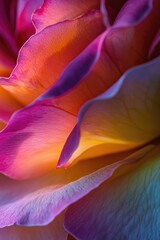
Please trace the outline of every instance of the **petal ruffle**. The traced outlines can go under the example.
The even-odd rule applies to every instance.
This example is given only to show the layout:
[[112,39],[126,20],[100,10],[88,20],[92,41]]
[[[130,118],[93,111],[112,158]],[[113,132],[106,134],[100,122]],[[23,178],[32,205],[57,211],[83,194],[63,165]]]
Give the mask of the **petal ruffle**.
[[[127,153],[119,154],[97,159],[92,159],[92,165],[90,160],[88,161],[82,162],[67,170],[62,169],[56,170],[47,175],[40,178],[24,181],[15,181],[3,176],[0,177],[0,227],[4,227],[14,225],[37,226],[49,224],[52,221],[67,207],[86,195],[106,180],[111,177],[115,170],[121,166],[128,163],[137,161],[151,150],[154,146],[147,146],[147,147],[131,155]],[[110,162],[114,163],[107,166]]]
[[39,33],[31,37],[22,48],[19,54],[18,61],[17,65],[13,71],[9,79],[1,79],[1,81],[4,85],[4,82],[15,85],[16,86],[4,86],[8,90],[23,102],[27,103],[31,101],[43,92],[55,82],[64,69],[67,64],[74,58],[94,39],[104,30],[101,13],[98,11],[91,11],[91,12],[74,20],[69,21],[65,21],[61,23],[49,26]]
[[73,128],[77,119],[72,115],[57,108],[51,106],[44,103],[45,104],[34,105],[23,109],[15,113],[10,120],[7,126],[0,134],[0,160],[0,172],[13,178],[24,179],[33,177],[41,175],[51,170],[55,169],[56,163],[63,146],[70,132]]
[[[74,114],[77,114],[80,108],[85,102],[107,90],[113,83],[117,81],[120,76],[129,68],[142,63],[148,59],[148,50],[154,36],[158,28],[159,21],[157,20],[159,16],[158,13],[157,1],[152,5],[150,1],[146,1],[146,6],[143,12],[141,12],[144,1],[143,1],[138,5],[139,0],[136,0],[137,8],[133,8],[133,4],[135,1],[131,0],[126,3],[124,10],[122,9],[114,25],[106,30],[104,33],[95,40],[77,57],[68,65],[58,80],[40,99],[52,98],[53,105],[61,108]],[[149,29],[151,30],[146,41],[146,36],[148,33]],[[130,13],[126,12],[126,8]],[[131,56],[128,60],[128,55]],[[105,39],[103,39],[105,35]]]
[[33,21],[37,31],[38,32],[50,25],[51,25],[64,21],[73,19],[81,15],[83,15],[89,11],[93,9],[99,9],[100,1],[101,0],[94,0],[90,1],[82,0],[75,0],[77,1],[71,0],[61,0],[63,1],[55,0],[45,0],[41,8],[37,9],[34,14],[33,17]]
[[2,228],[0,230],[0,240],[44,240],[58,240],[56,239],[63,240],[67,240],[67,234],[63,227],[63,220],[64,216],[62,214],[59,216],[52,222],[49,225],[45,226],[28,227],[18,226],[14,226]]
[[137,162],[133,164],[129,164],[121,167],[114,173],[112,177],[98,188],[79,201],[70,206],[66,213],[65,222],[66,230],[73,235],[76,239],[91,240],[96,239],[119,240],[126,239],[128,240],[143,239],[147,240],[152,239],[158,240],[160,233],[159,208],[160,202],[160,187],[159,183],[160,175],[159,171],[160,157],[160,146],[157,146],[149,152]]
[[[77,158],[80,154],[89,149],[91,149],[89,156],[90,157],[131,149],[144,144],[149,141],[150,141],[159,136],[160,132],[160,107],[159,109],[160,101],[159,97],[160,91],[160,57],[151,62],[134,68],[126,72],[108,91],[84,105],[80,112],[78,123],[70,135],[66,143],[61,155],[58,166],[65,165],[69,159],[69,164]],[[97,147],[97,149],[93,149],[93,147]]]

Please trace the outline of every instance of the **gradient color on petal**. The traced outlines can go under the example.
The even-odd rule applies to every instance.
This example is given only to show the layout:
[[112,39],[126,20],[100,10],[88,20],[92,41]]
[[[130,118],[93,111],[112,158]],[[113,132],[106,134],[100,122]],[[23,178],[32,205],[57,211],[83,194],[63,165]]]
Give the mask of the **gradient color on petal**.
[[58,23],[66,20],[70,20],[84,14],[93,9],[99,9],[100,1],[98,0],[87,1],[85,0],[60,0],[62,1],[56,0],[45,0],[43,4],[40,8],[36,10],[33,16],[33,22],[35,26],[37,31],[40,31],[46,27],[50,25]]
[[160,146],[156,146],[136,163],[125,165],[116,170],[111,178],[95,190],[81,200],[73,204],[66,212],[65,223],[66,230],[73,235],[76,239],[83,240],[103,239],[112,240],[120,240],[124,239],[129,240],[141,239],[150,240],[152,239],[159,240],[160,232],[159,206],[160,204],[160,187],[159,183],[160,175],[159,169],[160,161]]
[[[77,114],[80,108],[86,101],[104,92],[130,67],[141,64],[148,59],[148,50],[154,36],[158,28],[159,22],[158,8],[154,3],[154,6],[148,4],[148,6],[142,14],[135,15],[137,11],[141,11],[142,7],[140,4],[138,8],[133,8],[133,10],[128,17],[128,11],[124,10],[133,7],[133,1],[131,0],[126,3],[125,7],[120,13],[115,24],[107,29],[101,36],[95,40],[79,55],[68,65],[58,80],[40,99],[52,98],[53,105],[61,108],[74,114]],[[99,48],[94,47],[96,41]],[[80,73],[79,75],[77,69],[81,69]],[[89,58],[90,61],[86,63]],[[104,35],[105,35],[105,39],[103,40]],[[73,71],[76,74],[72,74]],[[156,5],[157,1],[155,1]],[[95,49],[96,53],[93,49]]]
[[[115,170],[124,164],[135,162],[137,161],[151,150],[154,146],[148,146],[135,153],[128,156],[128,153],[119,154],[93,160],[91,165],[91,160],[79,163],[67,171],[63,169],[55,170],[49,174],[40,178],[24,181],[17,181],[1,176],[0,181],[0,227],[4,227],[14,225],[36,226],[45,225],[49,223],[67,207],[86,195],[106,180],[111,177]],[[109,162],[115,162],[116,163],[109,164]]]
[[104,38],[107,32],[106,31],[96,38],[78,57],[77,57],[69,64],[55,84],[39,98],[37,100],[51,99],[53,105],[71,113],[77,115],[81,106],[88,100],[98,95],[110,87],[113,83],[113,82],[117,80],[117,76],[120,77],[120,74],[113,62],[111,61],[109,56],[106,54],[105,49],[104,42]]
[[[47,27],[44,30],[33,36],[26,42],[19,53],[18,62],[9,79],[6,79],[6,83],[15,85],[17,86],[4,86],[18,98],[23,102],[27,103],[31,101],[51,86],[57,80],[59,76],[62,72],[67,64],[74,58],[94,39],[104,30],[101,13],[98,11],[91,11],[91,12],[76,19],[75,20],[67,21]],[[3,80],[3,84],[5,79],[1,79]]]
[[139,66],[127,71],[108,91],[84,105],[80,112],[78,122],[68,139],[63,150],[59,161],[58,166],[64,165],[67,161],[71,162],[86,150],[94,147],[95,146],[104,146],[103,149],[91,152],[90,157],[97,155],[101,155],[133,148],[144,144],[149,141],[150,141],[159,136],[160,132],[160,110],[159,106],[160,102],[159,100],[160,88],[160,74],[159,70],[160,66],[160,59],[158,58],[153,61],[143,65]]
[[45,104],[35,105],[24,108],[13,115],[9,122],[7,126],[0,134],[0,160],[0,171],[6,175],[14,178],[23,179],[34,177],[41,175],[45,173],[54,169],[56,165],[59,155],[66,140],[70,132],[73,128],[76,122],[76,118],[70,114],[52,106]]

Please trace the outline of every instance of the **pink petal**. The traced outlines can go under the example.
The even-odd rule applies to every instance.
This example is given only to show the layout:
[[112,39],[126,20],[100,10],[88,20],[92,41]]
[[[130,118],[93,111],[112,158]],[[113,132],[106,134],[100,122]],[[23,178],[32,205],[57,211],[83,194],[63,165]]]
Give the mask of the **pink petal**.
[[45,0],[41,8],[37,9],[33,16],[33,21],[37,31],[38,32],[45,28],[45,27],[64,21],[73,19],[79,16],[84,14],[93,9],[99,9],[100,1],[101,0],[94,0],[90,1],[82,0],[75,0],[77,1],[71,0],[60,0],[62,1],[56,0]]
[[[148,60],[148,55],[149,47],[156,32],[159,24],[158,17],[158,8],[156,5],[152,6],[147,0],[147,6],[144,12],[141,12],[143,4],[138,4],[137,8],[133,8],[131,13],[131,7],[133,7],[133,1],[131,0],[126,3],[125,8],[122,9],[115,24],[109,28],[95,40],[79,55],[68,65],[58,80],[40,99],[51,98],[54,105],[59,107],[74,114],[78,113],[81,106],[87,101],[107,90],[128,68],[138,65]],[[149,35],[146,41],[146,34]],[[130,12],[129,16],[126,8]],[[105,36],[105,40],[103,40],[104,34]],[[128,55],[131,56],[128,60]]]
[[[110,178],[116,169],[125,164],[137,161],[151,150],[154,146],[147,146],[147,147],[131,155],[126,154],[127,158],[124,159],[125,154],[114,155],[100,159],[92,159],[92,163],[88,161],[81,163],[66,171],[64,169],[56,170],[49,174],[40,178],[24,181],[17,181],[1,176],[0,181],[0,226],[3,227],[14,225],[37,226],[46,225],[53,221],[64,209],[81,198],[86,195],[105,181]],[[107,166],[108,161],[112,162],[116,160],[116,162]],[[121,160],[117,162],[117,159]]]

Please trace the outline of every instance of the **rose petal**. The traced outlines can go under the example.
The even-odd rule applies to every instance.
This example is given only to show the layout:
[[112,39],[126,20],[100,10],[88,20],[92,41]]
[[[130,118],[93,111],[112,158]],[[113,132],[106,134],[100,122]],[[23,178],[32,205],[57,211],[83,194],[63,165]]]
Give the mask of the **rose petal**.
[[138,162],[121,167],[113,174],[112,178],[107,181],[97,189],[92,192],[81,200],[70,206],[66,213],[65,222],[65,229],[77,239],[90,240],[97,239],[118,240],[125,239],[129,240],[142,239],[159,239],[160,230],[159,219],[160,191],[159,180],[160,176],[159,172],[160,154],[160,146],[157,146],[147,154]]
[[29,107],[23,109],[15,113],[9,122],[7,126],[0,134],[0,150],[1,148],[0,157],[0,172],[13,178],[24,179],[41,175],[45,173],[54,169],[56,165],[58,158],[66,139],[73,128],[75,124],[76,118],[68,113],[61,110],[53,107],[48,104],[44,103],[45,104],[36,105]]
[[[31,101],[47,89],[51,85],[55,82],[63,70],[66,65],[75,57],[98,35],[103,31],[104,27],[101,14],[99,11],[92,11],[86,15],[79,18],[71,21],[67,21],[54,25],[48,27],[39,33],[30,38],[28,42],[23,46],[20,52],[18,59],[18,63],[8,80],[6,78],[6,83],[14,84],[17,86],[4,86],[23,102],[27,103]],[[5,79],[0,80],[4,83]]]
[[39,101],[47,99],[51,99],[53,105],[71,113],[77,115],[81,106],[88,100],[98,95],[110,87],[117,79],[120,75],[119,71],[111,60],[107,54],[105,50],[104,42],[104,38],[107,34],[107,30],[96,39],[77,57],[69,64],[55,84],[41,96],[35,101]]
[[12,54],[16,55],[18,51],[17,45],[16,45],[14,37],[14,33],[15,17],[15,3],[8,0],[4,1],[5,0],[0,0],[0,7],[1,5],[0,12],[0,40],[3,40],[6,44],[7,42],[8,47],[12,52]]
[[[159,22],[157,12],[157,6],[147,5],[146,10],[140,14],[142,8],[142,4],[136,7],[138,9],[132,8],[135,11],[130,10],[133,5],[133,1],[131,0],[126,3],[125,8],[120,14],[115,24],[95,40],[77,57],[68,65],[58,80],[39,100],[44,99],[52,98],[53,105],[61,108],[74,114],[77,114],[80,108],[85,102],[94,97],[95,97],[105,91],[129,68],[144,62],[148,59],[148,54],[149,46],[155,33],[157,30]],[[152,29],[149,35],[146,41],[146,34],[148,34],[148,29]],[[126,7],[129,11],[130,15],[125,11]],[[155,26],[153,27],[149,24],[151,23]],[[106,39],[103,41],[104,34]],[[128,55],[131,56],[128,60]],[[138,11],[140,13],[136,15]]]
[[159,56],[160,54],[160,30],[159,30],[156,35],[153,41],[149,51],[149,58],[151,59]]
[[159,136],[160,132],[160,110],[159,106],[160,74],[159,67],[160,69],[160,58],[146,64],[133,68],[124,74],[115,85],[103,94],[84,105],[80,113],[78,122],[68,139],[63,150],[59,161],[58,166],[65,165],[69,159],[69,164],[87,149],[93,148],[93,146],[105,146],[99,152],[91,151],[89,156],[91,157],[129,149],[139,146]]
[[63,220],[64,216],[62,214],[55,219],[55,220],[48,225],[46,226],[26,227],[20,226],[16,226],[1,228],[0,231],[0,240],[24,240],[32,240],[30,239],[37,240],[56,240],[58,239],[63,240],[67,240],[67,236],[68,234],[64,231],[63,224]]
[[[92,159],[92,165],[91,160],[79,163],[72,168],[66,171],[63,169],[56,170],[49,174],[40,178],[24,181],[17,181],[1,176],[0,181],[0,227],[15,225],[36,226],[45,225],[49,223],[67,207],[84,196],[97,187],[107,179],[111,177],[115,170],[124,164],[137,161],[151,150],[154,146],[147,146],[147,147],[131,155],[126,154],[126,159],[124,153],[110,156],[100,159]],[[112,162],[116,160],[116,162],[112,164],[107,166],[108,161]],[[121,160],[117,162],[117,159]]]
[[56,0],[45,0],[41,8],[37,9],[34,14],[33,17],[33,22],[37,31],[38,32],[50,25],[58,23],[66,20],[70,20],[75,18],[83,14],[84,14],[93,9],[99,9],[100,1],[101,0],[94,0],[90,1],[82,0],[60,0],[62,1]]
[[16,27],[16,34],[17,40],[20,46],[35,32],[35,30],[31,20],[31,17],[34,11],[42,5],[43,1],[41,0],[28,0],[26,1],[22,0],[18,0],[17,3],[17,10]]
[[113,61],[116,65],[120,72],[122,73],[132,66],[140,64],[146,62],[148,59],[148,52],[151,44],[156,33],[160,26],[159,18],[160,8],[159,1],[157,0],[148,1],[144,0],[128,0],[124,6],[117,17],[112,30],[106,39],[105,45],[107,53],[111,56]]

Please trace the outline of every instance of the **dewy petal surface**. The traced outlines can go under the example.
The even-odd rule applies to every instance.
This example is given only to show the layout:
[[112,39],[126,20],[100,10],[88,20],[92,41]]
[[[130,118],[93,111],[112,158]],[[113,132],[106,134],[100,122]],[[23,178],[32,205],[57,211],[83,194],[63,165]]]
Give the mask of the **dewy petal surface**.
[[62,214],[59,216],[52,222],[46,226],[27,227],[19,226],[14,226],[2,228],[0,230],[0,240],[44,240],[58,240],[56,239],[63,240],[67,240],[67,233],[64,229],[63,226],[63,222],[64,214]]
[[160,187],[159,182],[160,174],[159,170],[160,162],[160,146],[157,146],[149,152],[137,163],[125,165],[116,170],[111,178],[107,180],[104,184],[79,201],[70,206],[66,213],[65,222],[65,228],[77,239],[82,240],[92,240],[101,239],[114,240],[112,239],[120,240],[124,239],[129,240],[141,239],[150,240],[152,239],[159,240],[160,232],[159,207],[160,203]]
[[100,1],[101,0],[94,0],[90,1],[82,0],[60,0],[62,1],[56,0],[45,0],[43,4],[40,8],[36,10],[33,16],[33,22],[36,28],[37,32],[40,31],[46,27],[53,24],[67,20],[70,20],[84,14],[93,9],[99,9]]
[[160,101],[159,97],[160,91],[160,57],[150,62],[127,71],[112,87],[103,94],[84,105],[80,112],[78,123],[70,135],[65,145],[60,158],[58,166],[64,165],[67,161],[71,162],[75,159],[82,153],[88,149],[99,146],[103,146],[103,148],[91,151],[89,156],[101,155],[124,150],[131,149],[144,144],[149,141],[150,141],[159,136],[160,132]]
[[23,179],[29,178],[41,175],[51,170],[55,169],[56,163],[63,146],[70,132],[73,128],[77,119],[72,115],[59,109],[53,107],[49,105],[40,104],[28,107],[27,107],[17,112],[13,115],[5,129],[0,133],[0,160],[0,172],[4,173],[4,174],[14,178]]
[[4,176],[0,176],[0,228],[15,225],[35,226],[46,225],[51,222],[67,207],[86,195],[106,180],[111,177],[115,170],[121,166],[121,165],[137,161],[150,151],[154,146],[148,146],[133,154],[124,153],[96,159],[90,159],[89,161],[81,162],[66,171],[67,170],[61,169],[52,171],[51,173],[40,178],[23,181],[15,181]]
[[67,64],[74,58],[94,39],[104,30],[104,26],[102,20],[102,15],[97,9],[96,11],[92,11],[74,20],[66,21],[53,25],[49,26],[42,31],[37,34],[32,36],[23,46],[19,54],[18,62],[9,79],[0,79],[3,84],[6,80],[6,84],[16,85],[14,86],[5,86],[9,91],[23,102],[26,103],[30,102],[43,92],[55,82],[64,69]]

